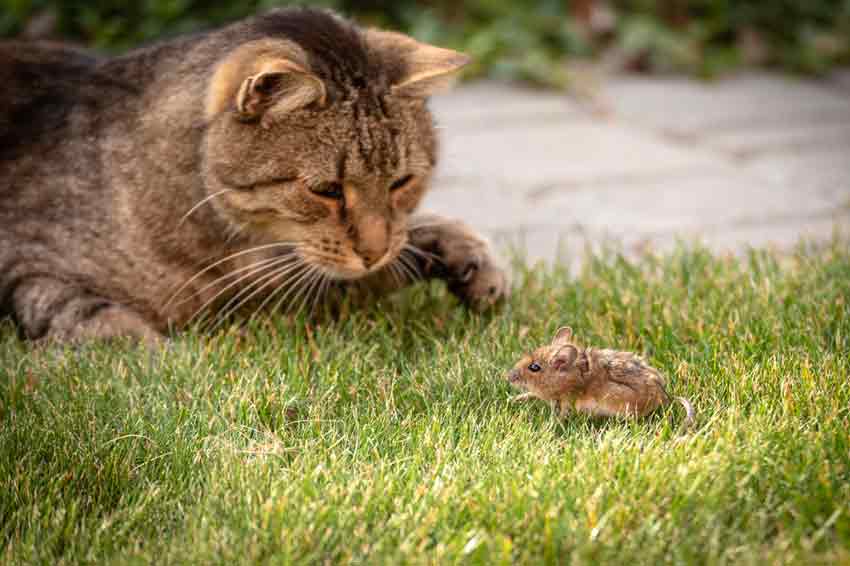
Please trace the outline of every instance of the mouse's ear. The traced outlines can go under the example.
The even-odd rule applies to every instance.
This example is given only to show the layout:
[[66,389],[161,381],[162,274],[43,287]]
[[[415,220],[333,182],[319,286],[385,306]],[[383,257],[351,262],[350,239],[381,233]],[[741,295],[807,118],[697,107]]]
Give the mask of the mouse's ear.
[[578,352],[577,348],[572,345],[566,345],[557,350],[555,354],[550,358],[549,365],[557,371],[560,371],[568,369],[573,366],[577,358]]
[[570,326],[564,326],[559,329],[554,336],[552,341],[552,345],[565,345],[570,343],[574,334]]

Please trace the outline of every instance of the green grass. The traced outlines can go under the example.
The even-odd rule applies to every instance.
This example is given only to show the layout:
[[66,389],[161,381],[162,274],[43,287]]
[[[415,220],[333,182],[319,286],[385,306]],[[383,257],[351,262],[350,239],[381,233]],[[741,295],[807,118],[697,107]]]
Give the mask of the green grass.
[[[367,311],[309,326],[283,318],[259,322],[245,334],[183,335],[169,352],[154,356],[113,345],[64,353],[30,350],[6,324],[0,335],[0,560],[9,563],[337,563],[637,563],[850,564],[850,250],[840,241],[826,249],[809,249],[781,258],[757,251],[742,259],[715,257],[702,250],[685,250],[633,264],[612,255],[589,262],[579,276],[538,268],[520,269],[513,298],[500,312],[479,316],[458,307],[437,284],[409,291]],[[540,343],[566,322],[590,343],[641,351],[668,376],[673,392],[691,397],[699,414],[696,431],[678,434],[681,412],[673,409],[640,422],[596,421],[581,417],[557,422],[543,404],[510,405],[511,390],[501,377],[522,351]]]

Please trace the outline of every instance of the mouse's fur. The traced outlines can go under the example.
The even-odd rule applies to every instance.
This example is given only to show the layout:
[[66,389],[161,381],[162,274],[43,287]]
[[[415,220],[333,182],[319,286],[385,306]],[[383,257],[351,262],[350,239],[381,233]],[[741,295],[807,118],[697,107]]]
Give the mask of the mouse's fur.
[[[666,391],[664,379],[659,372],[633,353],[608,349],[583,348],[573,343],[573,331],[568,327],[563,327],[556,334],[550,344],[542,346],[521,359],[507,375],[508,381],[513,385],[526,391],[519,399],[536,398],[552,402],[562,417],[572,410],[598,416],[643,417],[672,400]],[[688,400],[676,397],[687,411],[687,423],[693,420],[693,409]]]

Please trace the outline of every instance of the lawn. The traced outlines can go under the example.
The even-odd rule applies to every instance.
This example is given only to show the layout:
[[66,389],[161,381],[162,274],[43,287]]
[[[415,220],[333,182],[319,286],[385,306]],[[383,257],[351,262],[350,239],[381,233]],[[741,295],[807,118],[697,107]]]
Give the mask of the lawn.
[[[743,258],[719,257],[691,248],[630,263],[611,253],[591,259],[578,274],[517,264],[514,298],[498,312],[477,316],[456,305],[439,285],[421,286],[367,310],[309,323],[282,317],[257,321],[243,333],[231,327],[208,337],[197,331],[179,336],[172,348],[156,356],[118,344],[64,352],[30,350],[6,323],[0,331],[0,558],[7,563],[413,563],[850,564],[850,249],[838,240],[825,248],[806,248],[782,257],[756,251]],[[577,417],[557,422],[543,403],[510,404],[511,389],[501,377],[522,352],[545,340],[564,323],[589,343],[639,351],[668,376],[671,391],[691,398],[698,413],[696,429],[680,434],[681,411],[674,408],[641,422],[599,421]]]

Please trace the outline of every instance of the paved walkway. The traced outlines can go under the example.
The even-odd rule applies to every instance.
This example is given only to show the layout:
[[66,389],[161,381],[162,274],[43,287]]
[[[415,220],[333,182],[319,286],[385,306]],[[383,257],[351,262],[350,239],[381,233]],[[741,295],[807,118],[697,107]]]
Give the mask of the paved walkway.
[[589,243],[619,242],[628,253],[673,247],[677,239],[699,240],[719,251],[740,251],[749,246],[790,248],[802,238],[828,240],[836,227],[850,233],[850,69],[822,82],[764,73],[746,74],[714,83],[677,78],[613,77],[601,86],[595,110],[563,94],[488,83],[469,84],[432,101],[443,141],[440,173],[423,209],[463,217],[499,244],[523,247],[531,259],[560,260],[574,266]]

